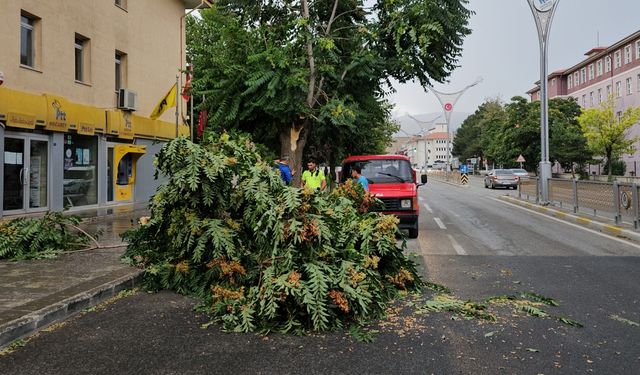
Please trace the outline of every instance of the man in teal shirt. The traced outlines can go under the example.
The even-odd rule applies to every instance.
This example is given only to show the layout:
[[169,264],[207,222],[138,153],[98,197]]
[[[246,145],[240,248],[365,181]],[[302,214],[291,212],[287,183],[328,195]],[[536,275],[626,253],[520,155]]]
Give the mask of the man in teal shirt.
[[352,167],[351,165],[351,174],[352,178],[356,180],[357,182],[361,184],[365,191],[369,190],[367,178],[361,174],[361,167],[357,165],[353,165]]

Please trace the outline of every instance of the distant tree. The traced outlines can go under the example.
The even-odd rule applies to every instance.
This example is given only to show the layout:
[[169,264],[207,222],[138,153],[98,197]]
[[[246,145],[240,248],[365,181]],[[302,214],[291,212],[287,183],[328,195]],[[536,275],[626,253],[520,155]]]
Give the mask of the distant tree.
[[571,170],[575,178],[575,166],[578,165],[578,171],[581,172],[587,162],[592,159],[592,153],[587,144],[587,140],[578,122],[578,118],[582,111],[575,98],[554,98],[549,101],[549,124],[550,160],[559,162],[564,170]]
[[612,180],[612,172],[611,163],[616,160],[623,154],[630,154],[636,151],[634,145],[638,137],[628,137],[628,131],[640,118],[640,108],[630,107],[617,117],[614,111],[614,100],[611,96],[609,99],[601,104],[600,108],[591,108],[583,110],[582,114],[578,117],[578,121],[586,137],[588,146],[595,155],[604,157],[606,161],[605,169],[607,170],[609,182]]

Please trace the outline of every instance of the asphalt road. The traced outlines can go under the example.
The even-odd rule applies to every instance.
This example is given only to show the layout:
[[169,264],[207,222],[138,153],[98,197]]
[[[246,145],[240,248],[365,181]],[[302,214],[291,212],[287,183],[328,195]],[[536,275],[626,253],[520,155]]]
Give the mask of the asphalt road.
[[[42,334],[14,352],[0,357],[0,373],[9,374],[340,374],[637,374],[640,366],[640,327],[632,324],[640,320],[640,248],[510,206],[494,199],[497,195],[514,192],[485,190],[475,179],[472,187],[462,188],[432,181],[420,191],[422,205],[420,238],[408,241],[408,251],[417,254],[427,279],[446,285],[460,298],[480,301],[490,296],[534,292],[557,300],[560,306],[544,308],[551,316],[544,318],[529,317],[506,306],[496,310],[498,322],[490,322],[443,313],[416,314],[415,308],[403,302],[379,327],[380,331],[374,343],[357,343],[341,332],[299,337],[283,335],[225,334],[214,326],[204,329],[199,327],[208,320],[205,315],[193,311],[194,300],[168,292],[153,294],[139,293],[72,320],[62,327]],[[585,328],[569,326],[558,321],[556,317],[565,317],[581,322]],[[433,292],[426,290],[421,300],[432,298]]]

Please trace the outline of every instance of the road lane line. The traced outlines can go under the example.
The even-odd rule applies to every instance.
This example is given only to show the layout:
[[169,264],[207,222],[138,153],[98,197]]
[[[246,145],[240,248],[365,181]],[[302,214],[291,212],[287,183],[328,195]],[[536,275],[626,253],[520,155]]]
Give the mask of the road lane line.
[[591,229],[583,226],[562,220],[549,215],[544,214],[536,211],[527,209],[518,205],[508,202],[502,200],[497,198],[491,198],[494,200],[502,203],[507,205],[522,209],[534,214],[565,224],[569,226],[587,231],[600,236],[605,237],[635,248],[640,249],[640,245],[635,244],[631,242],[623,240],[614,236],[609,235],[596,230]]
[[442,222],[440,218],[436,217],[434,217],[434,219],[439,227],[444,230],[446,230],[447,229],[443,222]]
[[433,211],[429,205],[425,203],[424,205],[423,205],[426,210],[430,213],[433,213]]
[[452,235],[448,234],[448,236],[451,242],[453,247],[458,254],[459,255],[467,255],[467,254],[463,247],[454,239]]

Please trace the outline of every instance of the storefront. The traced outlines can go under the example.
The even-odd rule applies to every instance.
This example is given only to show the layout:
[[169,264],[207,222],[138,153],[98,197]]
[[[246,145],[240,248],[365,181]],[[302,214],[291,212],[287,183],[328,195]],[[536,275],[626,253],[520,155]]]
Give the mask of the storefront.
[[[159,147],[156,142],[169,140],[175,133],[175,127],[165,122],[147,119],[125,111],[101,109],[69,102],[65,98],[49,94],[37,95],[0,88],[0,166],[3,178],[0,182],[2,205],[0,216],[19,215],[41,211],[79,210],[148,201],[158,183],[153,177],[155,172],[152,160]],[[188,133],[188,127],[180,126],[180,134]],[[153,149],[153,154],[148,154],[147,147]],[[138,188],[138,184],[145,184],[143,189]]]

